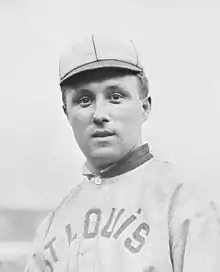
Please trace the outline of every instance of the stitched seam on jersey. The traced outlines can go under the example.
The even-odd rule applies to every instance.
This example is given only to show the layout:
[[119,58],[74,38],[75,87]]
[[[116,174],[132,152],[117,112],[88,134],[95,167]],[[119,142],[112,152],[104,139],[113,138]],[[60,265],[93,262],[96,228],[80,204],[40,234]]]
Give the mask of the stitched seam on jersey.
[[76,194],[77,196],[82,189],[83,183],[83,182],[79,184],[70,191],[67,195],[67,196],[64,197],[54,211],[54,213],[58,212],[60,208],[62,208],[67,202],[71,200],[71,199],[76,197]]
[[174,208],[173,204],[174,204],[179,192],[183,185],[183,183],[179,183],[181,184],[178,184],[173,193],[171,198],[169,207],[168,212],[168,225],[169,241],[170,257],[173,269],[174,269],[174,265],[172,253],[173,236],[173,233],[171,227],[171,218],[173,214],[173,210]]
[[55,216],[55,212],[53,210],[49,215],[49,223],[45,232],[43,239],[44,242],[46,238],[46,237],[50,230],[53,220]]
[[182,227],[184,231],[184,233],[182,233],[182,237],[181,237],[183,241],[181,256],[180,271],[183,271],[184,265],[184,260],[185,252],[188,236],[190,221],[191,220],[187,219],[182,223]]
[[50,212],[49,217],[49,223],[45,232],[43,239],[45,242],[46,237],[50,230],[54,219],[55,217],[56,212],[58,212],[58,210],[62,207],[70,200],[78,194],[81,189],[82,185],[83,184],[79,184],[78,186],[72,189],[66,197],[64,197],[64,198],[57,207],[54,211]]

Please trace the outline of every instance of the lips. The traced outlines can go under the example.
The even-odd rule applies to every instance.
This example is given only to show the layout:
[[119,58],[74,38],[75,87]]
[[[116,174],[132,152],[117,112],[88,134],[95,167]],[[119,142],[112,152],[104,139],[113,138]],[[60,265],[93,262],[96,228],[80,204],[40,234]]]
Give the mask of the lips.
[[93,138],[106,137],[107,137],[115,135],[115,133],[108,131],[97,131],[93,133],[92,136]]

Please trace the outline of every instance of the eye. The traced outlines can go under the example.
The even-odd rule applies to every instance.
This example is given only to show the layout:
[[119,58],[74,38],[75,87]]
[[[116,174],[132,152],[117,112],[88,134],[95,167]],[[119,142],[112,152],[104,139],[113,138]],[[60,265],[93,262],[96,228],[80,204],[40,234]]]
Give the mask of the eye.
[[79,105],[82,107],[88,107],[92,102],[92,101],[91,97],[87,96],[84,96],[80,98],[79,101]]
[[113,102],[120,103],[123,98],[123,95],[119,93],[113,93],[110,98],[111,102]]

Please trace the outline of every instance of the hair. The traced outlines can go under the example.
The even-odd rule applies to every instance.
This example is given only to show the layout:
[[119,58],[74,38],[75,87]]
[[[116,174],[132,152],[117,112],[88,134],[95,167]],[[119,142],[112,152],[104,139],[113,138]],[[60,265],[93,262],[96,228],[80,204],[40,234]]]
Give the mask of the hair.
[[[138,79],[139,82],[140,98],[143,99],[147,97],[149,93],[149,87],[148,80],[144,72],[136,72],[128,69],[120,68],[109,68],[117,72],[117,75],[121,76],[126,75],[135,75]],[[79,84],[81,82],[87,78],[89,72],[90,73],[92,72],[90,71],[86,71],[77,74],[67,79],[62,83],[60,85],[61,89],[63,106],[66,107],[66,89],[71,86]],[[92,70],[92,71],[101,70],[99,69],[101,68],[97,69]],[[106,69],[110,69],[108,68],[102,68],[102,70]]]

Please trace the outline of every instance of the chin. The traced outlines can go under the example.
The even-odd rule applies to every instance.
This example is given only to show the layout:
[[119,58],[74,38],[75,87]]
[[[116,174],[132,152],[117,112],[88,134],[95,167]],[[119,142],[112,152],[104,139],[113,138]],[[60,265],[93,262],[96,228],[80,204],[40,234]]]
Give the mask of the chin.
[[100,147],[90,150],[89,154],[90,153],[88,157],[92,158],[90,159],[93,160],[97,161],[101,160],[104,163],[110,163],[119,160],[123,155],[118,148],[114,147],[106,146],[104,147]]

